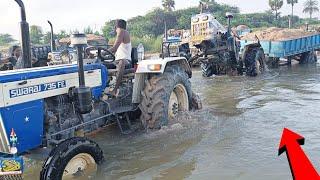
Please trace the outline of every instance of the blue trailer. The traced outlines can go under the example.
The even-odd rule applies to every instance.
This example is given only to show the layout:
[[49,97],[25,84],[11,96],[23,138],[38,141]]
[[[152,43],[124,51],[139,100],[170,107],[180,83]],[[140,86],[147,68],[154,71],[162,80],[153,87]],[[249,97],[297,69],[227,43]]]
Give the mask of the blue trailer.
[[[320,34],[316,34],[310,36],[302,37],[294,39],[279,41],[260,41],[260,43],[269,62],[275,63],[279,62],[280,58],[282,59],[283,58],[288,60],[288,64],[289,62],[290,64],[292,59],[298,60],[301,63],[313,63],[317,61],[317,57],[315,53],[315,51],[316,51],[320,50]],[[241,48],[245,47],[245,46],[254,42],[255,41],[241,40]]]

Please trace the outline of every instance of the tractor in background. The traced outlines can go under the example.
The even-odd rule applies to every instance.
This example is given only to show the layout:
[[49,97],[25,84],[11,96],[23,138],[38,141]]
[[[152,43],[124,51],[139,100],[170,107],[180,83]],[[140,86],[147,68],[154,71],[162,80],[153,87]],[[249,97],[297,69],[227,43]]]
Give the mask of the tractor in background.
[[188,30],[181,30],[171,29],[167,30],[166,25],[165,23],[165,32],[162,44],[162,52],[160,55],[160,57],[184,57],[189,61],[192,55],[192,53],[189,46],[190,36],[190,31]]
[[[135,47],[132,51],[132,63],[127,66],[121,87],[117,96],[113,96],[108,93],[113,86],[113,78],[117,72],[116,65],[114,64],[115,56],[108,49],[100,47],[92,48],[87,48],[86,34],[74,34],[71,38],[71,44],[77,52],[77,63],[33,68],[31,61],[29,26],[26,20],[26,13],[22,0],[15,0],[21,8],[21,42],[24,69],[0,72],[0,127],[0,177],[5,179],[12,178],[21,179],[23,170],[23,160],[21,155],[25,152],[32,153],[33,149],[42,148],[52,149],[43,165],[40,175],[40,180],[54,180],[82,176],[86,178],[97,170],[97,166],[102,163],[104,158],[103,153],[98,144],[86,137],[87,134],[94,132],[112,123],[116,123],[122,133],[126,134],[134,131],[134,122],[144,128],[149,129],[158,129],[165,126],[181,112],[201,107],[200,101],[192,91],[189,79],[192,77],[192,71],[186,59],[182,57],[171,57],[152,60],[141,60],[137,67],[137,52]],[[97,52],[92,58],[92,51]]]
[[234,16],[230,13],[226,13],[226,17],[228,20],[228,27],[226,28],[216,20],[216,19],[211,13],[202,13],[191,17],[191,46],[195,46],[199,51],[199,53],[190,58],[189,61],[191,64],[200,62],[203,76],[205,77],[209,77],[213,75],[223,75],[227,74],[232,75],[241,75],[244,73],[249,76],[256,76],[264,71],[266,66],[264,53],[259,41],[246,45],[240,53],[240,47],[239,38],[236,32],[231,31],[231,20]]

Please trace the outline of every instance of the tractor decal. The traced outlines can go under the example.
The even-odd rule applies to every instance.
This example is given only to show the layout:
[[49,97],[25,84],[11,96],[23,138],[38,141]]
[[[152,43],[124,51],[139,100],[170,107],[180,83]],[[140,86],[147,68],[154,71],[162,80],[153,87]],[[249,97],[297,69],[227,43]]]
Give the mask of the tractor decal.
[[26,87],[15,89],[11,89],[10,92],[10,98],[14,98],[26,95],[33,94],[46,91],[57,89],[65,88],[66,86],[66,82],[64,79],[63,81],[59,81],[50,83],[46,83],[33,86]]
[[14,159],[6,159],[4,160],[0,160],[1,168],[1,172],[7,172],[20,171],[22,166],[20,162]]

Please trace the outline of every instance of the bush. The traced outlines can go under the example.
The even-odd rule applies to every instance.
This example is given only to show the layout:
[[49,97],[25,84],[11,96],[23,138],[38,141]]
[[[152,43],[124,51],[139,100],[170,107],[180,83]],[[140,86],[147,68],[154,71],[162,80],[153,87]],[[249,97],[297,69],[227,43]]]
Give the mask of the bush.
[[[159,52],[161,51],[162,41],[162,36],[154,37],[147,36],[140,38],[141,37],[132,36],[131,34],[131,42],[133,47],[137,47],[140,43],[142,43],[146,52],[155,53],[155,52]],[[109,40],[110,45],[111,44],[114,44],[115,39],[114,37]]]
[[144,47],[146,52],[159,52],[161,50],[162,40],[162,36],[157,36],[159,37],[145,37],[141,38],[135,37],[131,37],[131,39],[133,47],[137,47],[140,43],[142,43]]

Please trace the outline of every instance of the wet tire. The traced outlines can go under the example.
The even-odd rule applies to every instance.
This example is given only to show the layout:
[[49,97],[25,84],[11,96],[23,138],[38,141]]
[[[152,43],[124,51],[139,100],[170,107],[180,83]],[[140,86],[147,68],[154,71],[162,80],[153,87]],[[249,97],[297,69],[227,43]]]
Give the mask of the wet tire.
[[299,63],[302,64],[313,64],[317,62],[317,56],[315,52],[313,51],[309,51],[311,52],[307,52],[303,54],[301,59]]
[[214,70],[213,69],[212,64],[208,63],[201,63],[202,76],[205,77],[210,77],[214,74]]
[[[90,163],[96,163],[97,166],[102,163],[104,158],[103,153],[99,146],[94,142],[86,138],[80,137],[74,137],[76,138],[71,138],[62,142],[50,152],[49,156],[44,163],[42,169],[40,173],[40,180],[59,180],[72,172],[66,172],[67,167],[70,166],[70,162],[73,162],[75,157],[76,158],[78,157],[83,159],[83,162]],[[71,175],[74,176],[83,176],[86,175],[81,173],[87,169],[80,169],[76,166],[78,172]]]
[[192,95],[191,84],[189,80],[189,77],[185,71],[178,65],[169,65],[163,74],[157,75],[150,78],[146,83],[144,91],[142,93],[142,101],[139,107],[141,111],[141,116],[140,118],[144,127],[147,129],[159,129],[163,126],[169,125],[168,124],[170,117],[169,113],[172,111],[171,106],[169,107],[173,93],[178,94],[180,93],[176,93],[177,90],[181,91],[181,95],[177,95],[177,99],[181,98],[177,106],[178,111],[189,111],[192,99]]
[[262,49],[258,48],[254,48],[247,52],[244,62],[245,62],[246,71],[246,75],[254,77],[257,76],[265,71],[266,67],[265,57],[264,52]]

